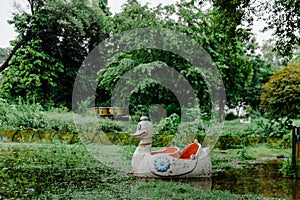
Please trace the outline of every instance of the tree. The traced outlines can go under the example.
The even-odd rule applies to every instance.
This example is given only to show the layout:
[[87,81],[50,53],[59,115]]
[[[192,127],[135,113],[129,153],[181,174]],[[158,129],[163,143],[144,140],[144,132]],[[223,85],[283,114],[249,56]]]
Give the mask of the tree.
[[[247,88],[257,85],[255,78],[259,72],[259,68],[264,67],[265,63],[254,55],[255,50],[258,46],[255,42],[255,37],[251,34],[248,26],[242,26],[246,22],[251,25],[252,19],[247,17],[250,1],[224,1],[220,0],[218,1],[213,1],[213,9],[203,12],[203,9],[193,1],[189,1],[178,4],[177,14],[179,18],[176,29],[185,33],[197,41],[210,55],[222,75],[226,90],[228,105],[234,107],[240,102],[245,102],[248,104],[257,104],[257,102],[247,98]],[[222,108],[224,105],[220,105]]]
[[274,40],[272,39],[271,39],[264,41],[264,42],[261,49],[262,53],[262,59],[266,61],[266,62],[270,64],[274,67],[278,69],[280,69],[283,65],[283,58],[282,60],[274,50],[276,45]]
[[[264,65],[264,62],[251,54],[256,47],[253,39],[248,29],[239,27],[244,21],[245,13],[240,12],[240,7],[244,5],[242,1],[232,6],[239,18],[229,12],[226,13],[226,7],[221,8],[218,6],[213,10],[207,10],[204,12],[202,7],[198,5],[193,1],[182,1],[174,5],[163,7],[157,7],[153,9],[149,9],[147,5],[142,6],[134,0],[130,0],[124,6],[122,12],[115,15],[112,19],[112,28],[111,32],[114,34],[129,30],[136,28],[147,27],[158,27],[170,29],[181,32],[192,38],[196,41],[210,54],[221,73],[225,81],[225,85],[230,104],[234,105],[241,101],[250,101],[246,103],[258,104],[257,101],[247,98],[246,92],[259,85],[254,79]],[[153,63],[156,61],[160,61],[174,68],[188,80],[193,87],[198,96],[202,111],[208,113],[211,108],[210,101],[210,96],[205,82],[203,78],[191,64],[179,56],[171,53],[155,49],[141,49],[116,58],[115,62],[109,64],[100,74],[100,83],[98,92],[99,96],[109,96],[110,92],[117,80],[127,71],[143,63]],[[232,20],[222,21],[227,14],[231,15]],[[150,93],[154,94],[158,94],[154,88],[149,87]],[[147,95],[147,98],[155,100],[156,96]],[[175,20],[169,17],[175,15],[179,18]],[[103,84],[110,82],[110,86]],[[259,93],[255,96],[259,99]],[[169,46],[174,44],[165,44]],[[174,37],[174,41],[178,40]],[[163,95],[169,94],[165,92]],[[140,94],[144,92],[140,91]]]
[[123,5],[122,9],[123,8],[122,12],[120,13],[115,14],[111,19],[109,27],[110,27],[110,31],[113,35],[116,34],[136,28],[143,28],[151,26],[154,27],[160,27],[163,22],[163,20],[159,20],[156,15],[157,13],[154,11],[150,10],[150,8],[146,5],[142,6],[137,0],[129,0]]
[[98,0],[98,4],[100,9],[104,12],[106,16],[110,16],[111,14],[111,13],[108,7],[108,2],[107,1],[109,0]]
[[[88,53],[100,42],[107,37],[105,25],[106,17],[102,10],[98,6],[99,1],[77,0],[68,1],[60,0],[49,1],[45,0],[29,0],[29,4],[31,9],[31,13],[25,13],[15,14],[13,19],[9,22],[15,25],[16,30],[19,34],[16,40],[11,43],[14,45],[13,49],[5,63],[1,66],[1,70],[7,69],[8,71],[15,72],[14,66],[20,66],[23,58],[27,56],[27,58],[33,66],[21,69],[29,72],[35,68],[41,68],[55,70],[50,72],[55,74],[54,76],[60,78],[55,80],[56,89],[51,91],[50,96],[55,97],[54,102],[57,106],[61,104],[70,107],[71,101],[73,84],[78,70]],[[39,53],[46,57],[48,61],[54,66],[53,59],[58,65],[62,64],[63,70],[59,67],[54,69],[47,66],[49,62],[43,63],[35,64],[39,62],[29,58],[28,55],[23,55],[17,52],[23,52],[28,48],[33,50],[35,55]],[[7,93],[13,95],[9,98],[13,99],[18,96],[12,91]],[[5,79],[2,85],[10,84],[11,79]],[[19,84],[25,84],[27,79],[19,79]],[[34,59],[41,60],[40,56],[33,56]],[[5,90],[13,90],[13,88],[6,87]],[[39,85],[33,85],[38,88],[31,88],[39,90]],[[26,97],[27,94],[23,94],[22,97]]]
[[300,62],[295,62],[288,65],[279,70],[275,71],[275,72],[267,83],[263,85],[263,89],[264,93],[260,96],[261,102],[260,106],[263,111],[268,113],[272,118],[284,117],[295,118],[299,117],[300,111]]
[[270,13],[262,18],[266,21],[268,25],[264,30],[274,30],[274,36],[276,43],[275,49],[279,55],[286,58],[291,59],[292,56],[295,49],[300,43],[300,36],[299,38],[300,32],[299,25],[300,11],[300,0],[288,0],[290,1],[282,0],[275,0],[271,1],[267,1],[261,4],[264,13]]
[[51,57],[43,52],[41,45],[42,41],[37,39],[29,41],[23,48],[18,49],[15,55],[12,59],[10,63],[10,69],[3,71],[3,84],[1,88],[2,97],[12,100],[11,98],[21,96],[26,102],[30,103],[39,102],[45,107],[48,105],[53,105],[55,101],[55,94],[57,94],[57,85],[59,78],[57,72],[63,72],[64,69],[62,63]]
[[[99,82],[97,94],[98,94],[97,103],[103,106],[109,106],[112,95],[112,91],[118,94],[118,100],[124,100],[128,93],[132,93],[129,104],[132,113],[140,112],[140,107],[142,104],[146,113],[152,104],[159,104],[165,107],[167,114],[175,113],[180,114],[179,103],[175,95],[166,87],[153,80],[162,71],[168,67],[165,62],[159,61],[141,62],[137,56],[141,55],[136,53],[130,54],[120,53],[113,62],[109,63],[107,67],[99,71],[98,76]],[[177,88],[175,85],[176,94],[183,96],[189,96],[183,94],[189,91],[182,91],[179,84]],[[174,81],[174,86],[176,81],[181,81],[175,77],[168,77],[169,81]],[[123,81],[117,84],[122,85],[121,89],[115,86],[118,81]],[[137,75],[143,73],[143,79],[139,79]],[[139,84],[131,78],[137,78]],[[146,53],[142,53],[142,57],[145,58]],[[132,71],[129,75],[125,74],[130,70]],[[147,79],[148,76],[152,77],[153,79]],[[157,80],[161,81],[161,77],[156,79]],[[121,107],[123,102],[119,102]],[[129,76],[134,73],[133,77]],[[117,91],[113,90],[117,88]]]
[[241,99],[248,105],[250,105],[253,109],[258,110],[259,108],[260,101],[260,97],[263,91],[262,90],[262,85],[267,82],[272,74],[274,73],[275,69],[273,66],[267,63],[258,56],[254,56],[249,64],[254,65],[252,73],[253,75],[250,81],[245,84],[245,86],[239,95],[240,95]]

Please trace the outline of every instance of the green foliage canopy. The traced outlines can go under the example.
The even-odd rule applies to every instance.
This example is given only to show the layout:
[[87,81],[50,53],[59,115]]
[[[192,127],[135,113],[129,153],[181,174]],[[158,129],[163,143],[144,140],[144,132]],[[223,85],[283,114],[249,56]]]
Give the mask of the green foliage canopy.
[[[72,0],[68,1],[60,0],[29,0],[30,13],[25,13],[16,14],[10,23],[14,24],[16,30],[19,34],[16,40],[12,42],[14,55],[11,59],[8,68],[3,72],[6,77],[1,84],[2,96],[13,101],[20,96],[29,101],[37,101],[44,105],[49,104],[70,106],[74,79],[82,62],[95,46],[106,38],[131,29],[147,27],[164,28],[180,32],[192,38],[208,52],[221,73],[226,89],[229,106],[233,107],[240,102],[245,102],[255,108],[259,103],[259,97],[261,93],[261,84],[266,81],[271,71],[270,66],[259,57],[254,55],[257,45],[253,36],[250,31],[253,20],[251,13],[255,13],[252,1],[246,0],[227,1],[223,0],[204,1],[182,0],[175,4],[163,7],[161,5],[151,9],[146,5],[142,6],[137,0],[128,0],[123,6],[123,11],[112,16],[107,6],[107,0]],[[109,62],[104,70],[98,73],[100,82],[97,92],[97,104],[102,105],[107,105],[114,85],[123,74],[132,69],[142,65],[150,69],[158,63],[170,66],[179,72],[190,82],[197,94],[202,109],[206,111],[210,109],[209,96],[205,82],[194,67],[184,59],[169,52],[151,48],[147,49],[141,49],[117,55],[114,61]],[[291,50],[288,46],[293,43],[298,44],[297,29],[298,1],[275,1],[267,8],[272,12],[270,16],[276,15],[274,22],[269,21],[269,27],[277,27],[277,37],[284,43],[277,43],[278,48],[285,47],[283,54],[288,55]],[[135,100],[133,104],[139,104],[146,99],[138,95],[146,95],[148,99],[142,103],[150,104],[161,101],[165,104],[176,104],[176,99],[172,93],[164,88],[152,84],[132,93]],[[286,20],[284,29],[279,28],[282,21],[279,14],[286,11],[283,15]],[[205,3],[210,3],[213,7],[204,9]]]
[[300,0],[274,0],[272,1],[266,1],[261,5],[262,11],[270,14],[263,16],[268,25],[264,30],[274,30],[274,38],[276,42],[275,51],[281,56],[290,59],[292,58],[294,50],[300,45],[300,24],[299,20],[300,16]]
[[64,69],[62,63],[47,54],[43,52],[41,45],[42,41],[40,40],[31,40],[22,48],[18,50],[12,60],[10,65],[11,67],[3,72],[3,78],[2,80],[3,84],[1,88],[2,90],[2,96],[4,96],[8,99],[12,97],[22,96],[27,102],[39,102],[44,105],[55,100],[55,94],[57,94],[57,84],[59,81],[58,72],[63,73]]
[[[247,20],[242,8],[247,7],[247,2],[240,2],[230,5],[236,13],[227,13],[225,2],[216,2],[214,9],[203,11],[201,6],[192,1],[182,1],[176,4],[163,7],[159,6],[151,10],[147,5],[141,6],[137,1],[133,0],[127,2],[124,6],[122,12],[115,15],[111,20],[112,28],[111,32],[115,34],[136,28],[149,27],[158,27],[165,28],[180,32],[185,34],[193,39],[207,51],[220,71],[222,75],[225,85],[229,103],[232,107],[240,101],[245,101],[255,107],[259,104],[258,101],[260,94],[260,69],[267,65],[258,57],[253,55],[256,47],[254,38],[249,31],[248,27],[241,27],[242,21]],[[114,61],[109,63],[108,66],[99,73],[99,78],[98,103],[101,105],[106,105],[111,94],[110,93],[118,79],[126,72],[143,63],[148,63],[150,68],[157,61],[162,62],[180,72],[190,83],[197,94],[201,108],[205,112],[210,111],[210,95],[207,89],[205,82],[195,67],[179,56],[171,53],[155,49],[142,49],[117,56]],[[147,95],[147,99],[154,100],[160,95],[157,91],[158,87],[149,87],[144,89],[151,92]],[[224,23],[224,17],[229,14],[233,20],[227,20]],[[164,104],[174,102],[170,95],[168,99]],[[247,95],[247,92],[256,91],[255,95]],[[161,94],[167,96],[168,92],[165,89]],[[176,20],[169,16],[178,16]],[[164,44],[167,45],[173,45],[177,42],[173,44]],[[174,37],[174,41],[178,40]]]
[[12,58],[7,69],[3,76],[8,76],[2,80],[2,95],[11,100],[15,100],[19,95],[29,101],[36,100],[46,107],[46,103],[52,105],[64,105],[70,107],[74,80],[78,70],[82,62],[90,51],[101,41],[108,36],[105,27],[106,16],[98,5],[99,1],[75,0],[69,1],[57,0],[52,1],[30,1],[31,9],[31,13],[24,13],[16,14],[10,22],[15,25],[16,30],[19,34],[16,40],[11,43],[14,45],[22,44]]

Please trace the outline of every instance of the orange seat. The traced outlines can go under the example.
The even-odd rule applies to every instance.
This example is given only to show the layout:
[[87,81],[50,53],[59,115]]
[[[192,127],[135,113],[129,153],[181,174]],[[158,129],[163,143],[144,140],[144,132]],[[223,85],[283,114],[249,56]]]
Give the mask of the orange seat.
[[159,154],[164,153],[169,154],[171,156],[178,158],[179,156],[179,149],[176,147],[167,147],[167,148],[161,151],[155,152],[151,152],[151,155]]
[[180,154],[180,159],[190,159],[191,155],[196,155],[197,151],[198,151],[199,147],[198,143],[193,143],[189,145],[182,150]]
[[168,147],[161,152],[162,153],[173,153],[177,151],[178,149],[175,147]]

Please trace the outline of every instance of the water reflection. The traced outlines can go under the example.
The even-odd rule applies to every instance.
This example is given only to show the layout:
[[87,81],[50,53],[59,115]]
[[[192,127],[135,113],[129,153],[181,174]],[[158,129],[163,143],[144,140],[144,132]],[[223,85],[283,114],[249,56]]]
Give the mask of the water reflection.
[[300,179],[295,180],[287,178],[283,178],[278,170],[281,165],[277,162],[270,161],[264,164],[253,164],[243,167],[237,169],[235,168],[231,168],[225,171],[216,172],[211,179],[197,179],[187,180],[190,184],[198,188],[209,190],[227,190],[237,194],[255,194],[260,195],[264,197],[274,198],[295,199],[300,199]]

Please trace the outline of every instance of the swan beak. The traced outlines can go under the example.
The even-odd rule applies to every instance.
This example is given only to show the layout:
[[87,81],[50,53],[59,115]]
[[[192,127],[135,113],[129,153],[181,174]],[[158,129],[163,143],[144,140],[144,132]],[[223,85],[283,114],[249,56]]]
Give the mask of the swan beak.
[[134,138],[142,137],[146,135],[146,131],[142,130],[143,131],[139,131],[133,134],[131,134],[131,137]]

